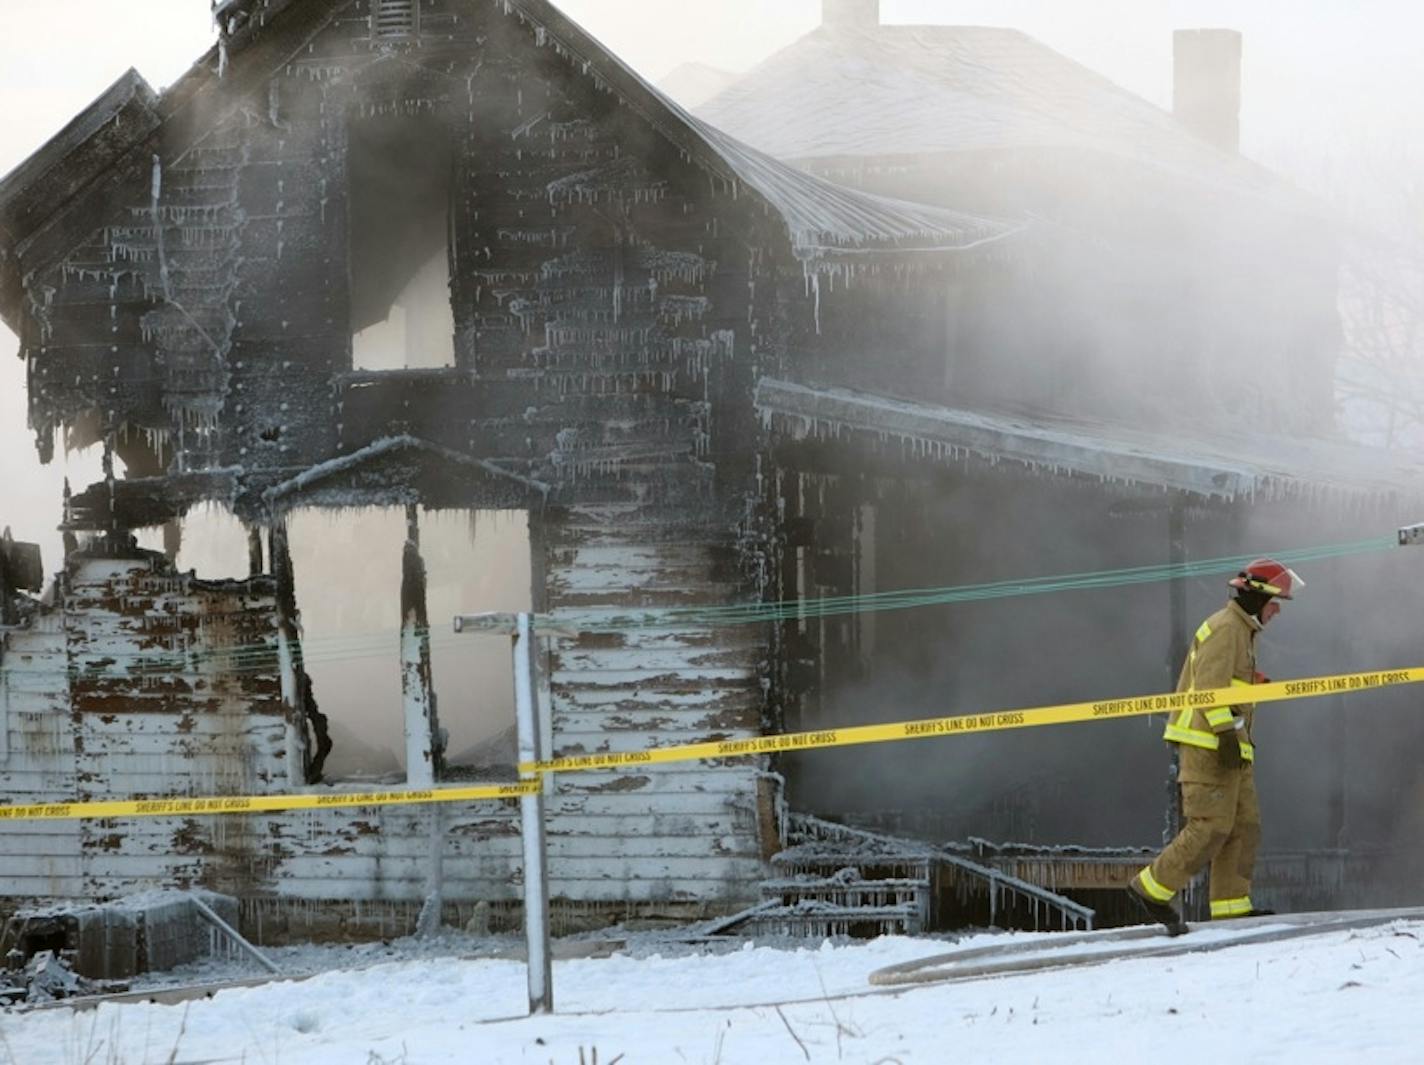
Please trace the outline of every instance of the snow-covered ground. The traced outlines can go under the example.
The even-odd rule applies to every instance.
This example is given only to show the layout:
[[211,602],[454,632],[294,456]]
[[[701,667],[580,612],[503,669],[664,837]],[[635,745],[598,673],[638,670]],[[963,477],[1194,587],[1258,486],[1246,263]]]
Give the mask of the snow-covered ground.
[[813,1062],[873,1063],[1145,1061],[1424,1062],[1424,922],[1397,921],[1369,929],[1177,957],[1119,960],[1097,966],[890,991],[868,985],[871,971],[954,949],[1021,941],[1024,936],[977,937],[954,946],[942,940],[895,937],[795,951],[750,945],[736,952],[569,960],[555,963],[556,1016],[526,1017],[526,977],[522,962],[488,958],[426,958],[323,973],[306,980],[231,990],[181,1006],[108,1005],[84,1013],[62,1009],[0,1015],[0,1061],[7,1065],[219,1065],[423,1065],[444,1062],[612,1065]]

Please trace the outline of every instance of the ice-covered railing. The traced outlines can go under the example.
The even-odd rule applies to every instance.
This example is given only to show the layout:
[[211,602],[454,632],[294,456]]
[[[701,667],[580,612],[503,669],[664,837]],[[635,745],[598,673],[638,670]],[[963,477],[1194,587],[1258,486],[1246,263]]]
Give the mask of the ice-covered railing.
[[832,823],[807,814],[789,813],[788,818],[788,836],[806,841],[820,840],[853,845],[869,856],[884,859],[898,857],[922,857],[948,868],[972,882],[977,881],[987,893],[991,927],[1007,904],[1022,902],[1028,904],[1033,915],[1035,928],[1052,927],[1092,930],[1097,911],[1049,890],[927,843],[887,836]]

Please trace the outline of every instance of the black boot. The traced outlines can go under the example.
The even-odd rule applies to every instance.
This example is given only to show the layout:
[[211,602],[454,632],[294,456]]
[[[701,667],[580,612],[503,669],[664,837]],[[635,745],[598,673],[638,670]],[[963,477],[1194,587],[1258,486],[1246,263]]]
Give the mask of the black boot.
[[1189,930],[1187,924],[1175,908],[1169,904],[1150,899],[1141,893],[1133,882],[1126,890],[1137,911],[1146,919],[1145,923],[1160,923],[1164,928],[1168,936],[1175,937],[1185,933]]

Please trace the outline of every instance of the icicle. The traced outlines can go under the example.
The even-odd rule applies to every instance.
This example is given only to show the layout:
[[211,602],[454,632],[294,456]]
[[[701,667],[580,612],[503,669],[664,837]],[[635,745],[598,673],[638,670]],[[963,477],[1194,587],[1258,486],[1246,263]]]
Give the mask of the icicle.
[[167,262],[163,252],[163,235],[160,208],[163,175],[161,157],[155,153],[152,162],[151,187],[151,201],[154,231],[160,268],[160,277],[165,299],[171,301],[171,282]]

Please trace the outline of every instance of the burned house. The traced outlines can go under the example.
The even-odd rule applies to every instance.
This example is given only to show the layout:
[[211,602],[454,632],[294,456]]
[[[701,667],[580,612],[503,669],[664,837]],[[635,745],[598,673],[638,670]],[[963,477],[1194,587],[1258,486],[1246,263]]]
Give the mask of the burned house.
[[[4,635],[0,677],[0,796],[12,803],[100,797],[279,793],[325,786],[322,763],[343,707],[323,700],[303,665],[303,574],[293,567],[288,524],[300,512],[403,508],[399,644],[407,781],[424,786],[448,774],[428,644],[447,621],[429,612],[420,531],[434,512],[522,511],[528,517],[533,607],[583,634],[549,648],[544,665],[555,754],[619,751],[796,728],[1153,690],[1185,629],[1183,591],[982,604],[949,615],[819,608],[842,597],[1161,562],[1164,555],[1239,554],[1256,518],[1247,503],[1272,499],[1282,528],[1306,528],[1309,500],[1354,500],[1350,522],[1381,520],[1416,488],[1419,473],[1304,434],[1328,434],[1329,336],[1297,358],[1283,386],[1248,395],[1259,416],[1238,439],[1204,360],[1277,372],[1289,338],[1265,348],[1223,308],[1220,336],[1192,341],[1147,321],[1121,325],[1138,356],[1121,404],[1067,386],[1099,365],[1084,318],[1051,313],[1070,223],[1003,202],[959,206],[849,188],[748,146],[666,100],[545,0],[226,0],[216,47],[161,96],[131,72],[0,184],[0,312],[20,335],[41,459],[64,439],[103,446],[110,476],[64,500],[64,527],[74,537],[51,601]],[[752,900],[780,839],[782,804],[935,831],[1093,842],[1150,840],[1160,815],[1160,780],[1150,768],[1073,810],[1063,799],[1084,775],[1156,757],[1155,735],[1129,721],[1078,736],[744,760],[561,775],[549,804],[552,895],[564,908],[688,914],[730,909]],[[0,898],[109,896],[156,884],[196,883],[240,897],[247,928],[295,928],[316,913],[403,923],[427,892],[433,847],[452,906],[518,897],[518,817],[493,800],[447,814],[406,807],[199,818],[6,824]],[[250,573],[203,581],[131,541],[134,530],[167,528],[218,501],[249,529]],[[1005,387],[1039,380],[1045,402],[1006,402]],[[1040,343],[1058,360],[1040,381],[1029,357]],[[772,616],[739,608],[783,601],[800,605]]]
[[[1339,347],[1337,226],[1324,208],[1239,153],[1242,39],[1231,30],[1181,30],[1175,35],[1174,112],[1166,112],[1017,30],[982,26],[881,25],[879,0],[825,0],[823,25],[771,56],[697,109],[697,116],[801,170],[868,192],[1034,221],[1016,272],[960,271],[930,316],[906,331],[938,337],[942,357],[914,347],[847,293],[822,310],[821,364],[791,382],[761,381],[756,397],[786,490],[784,596],[818,599],[882,590],[975,586],[1017,574],[1086,572],[1251,555],[1294,545],[1352,543],[1379,536],[1418,507],[1419,466],[1407,457],[1348,446],[1336,431],[1332,381]],[[1192,619],[1221,599],[1220,581],[1197,578],[1156,586],[977,603],[930,627],[911,610],[800,622],[785,632],[781,710],[794,728],[911,716],[942,706],[1018,706],[1173,686]],[[1109,845],[1155,838],[1162,801],[1160,728],[1141,721],[1105,743],[1087,731],[965,742],[951,758],[931,750],[827,752],[786,768],[799,805],[922,836]],[[1296,726],[1263,718],[1268,743],[1283,748],[1262,765],[1269,844],[1285,852],[1406,849],[1417,822],[1388,797],[1419,782],[1397,744],[1418,733],[1402,695],[1386,725],[1351,744],[1339,706],[1291,708]],[[1261,653],[1277,672],[1308,673],[1412,656],[1393,627],[1397,562],[1363,552],[1321,563],[1330,609],[1295,611]],[[1323,761],[1312,744],[1331,736]],[[1085,778],[1112,783],[1084,793]]]

